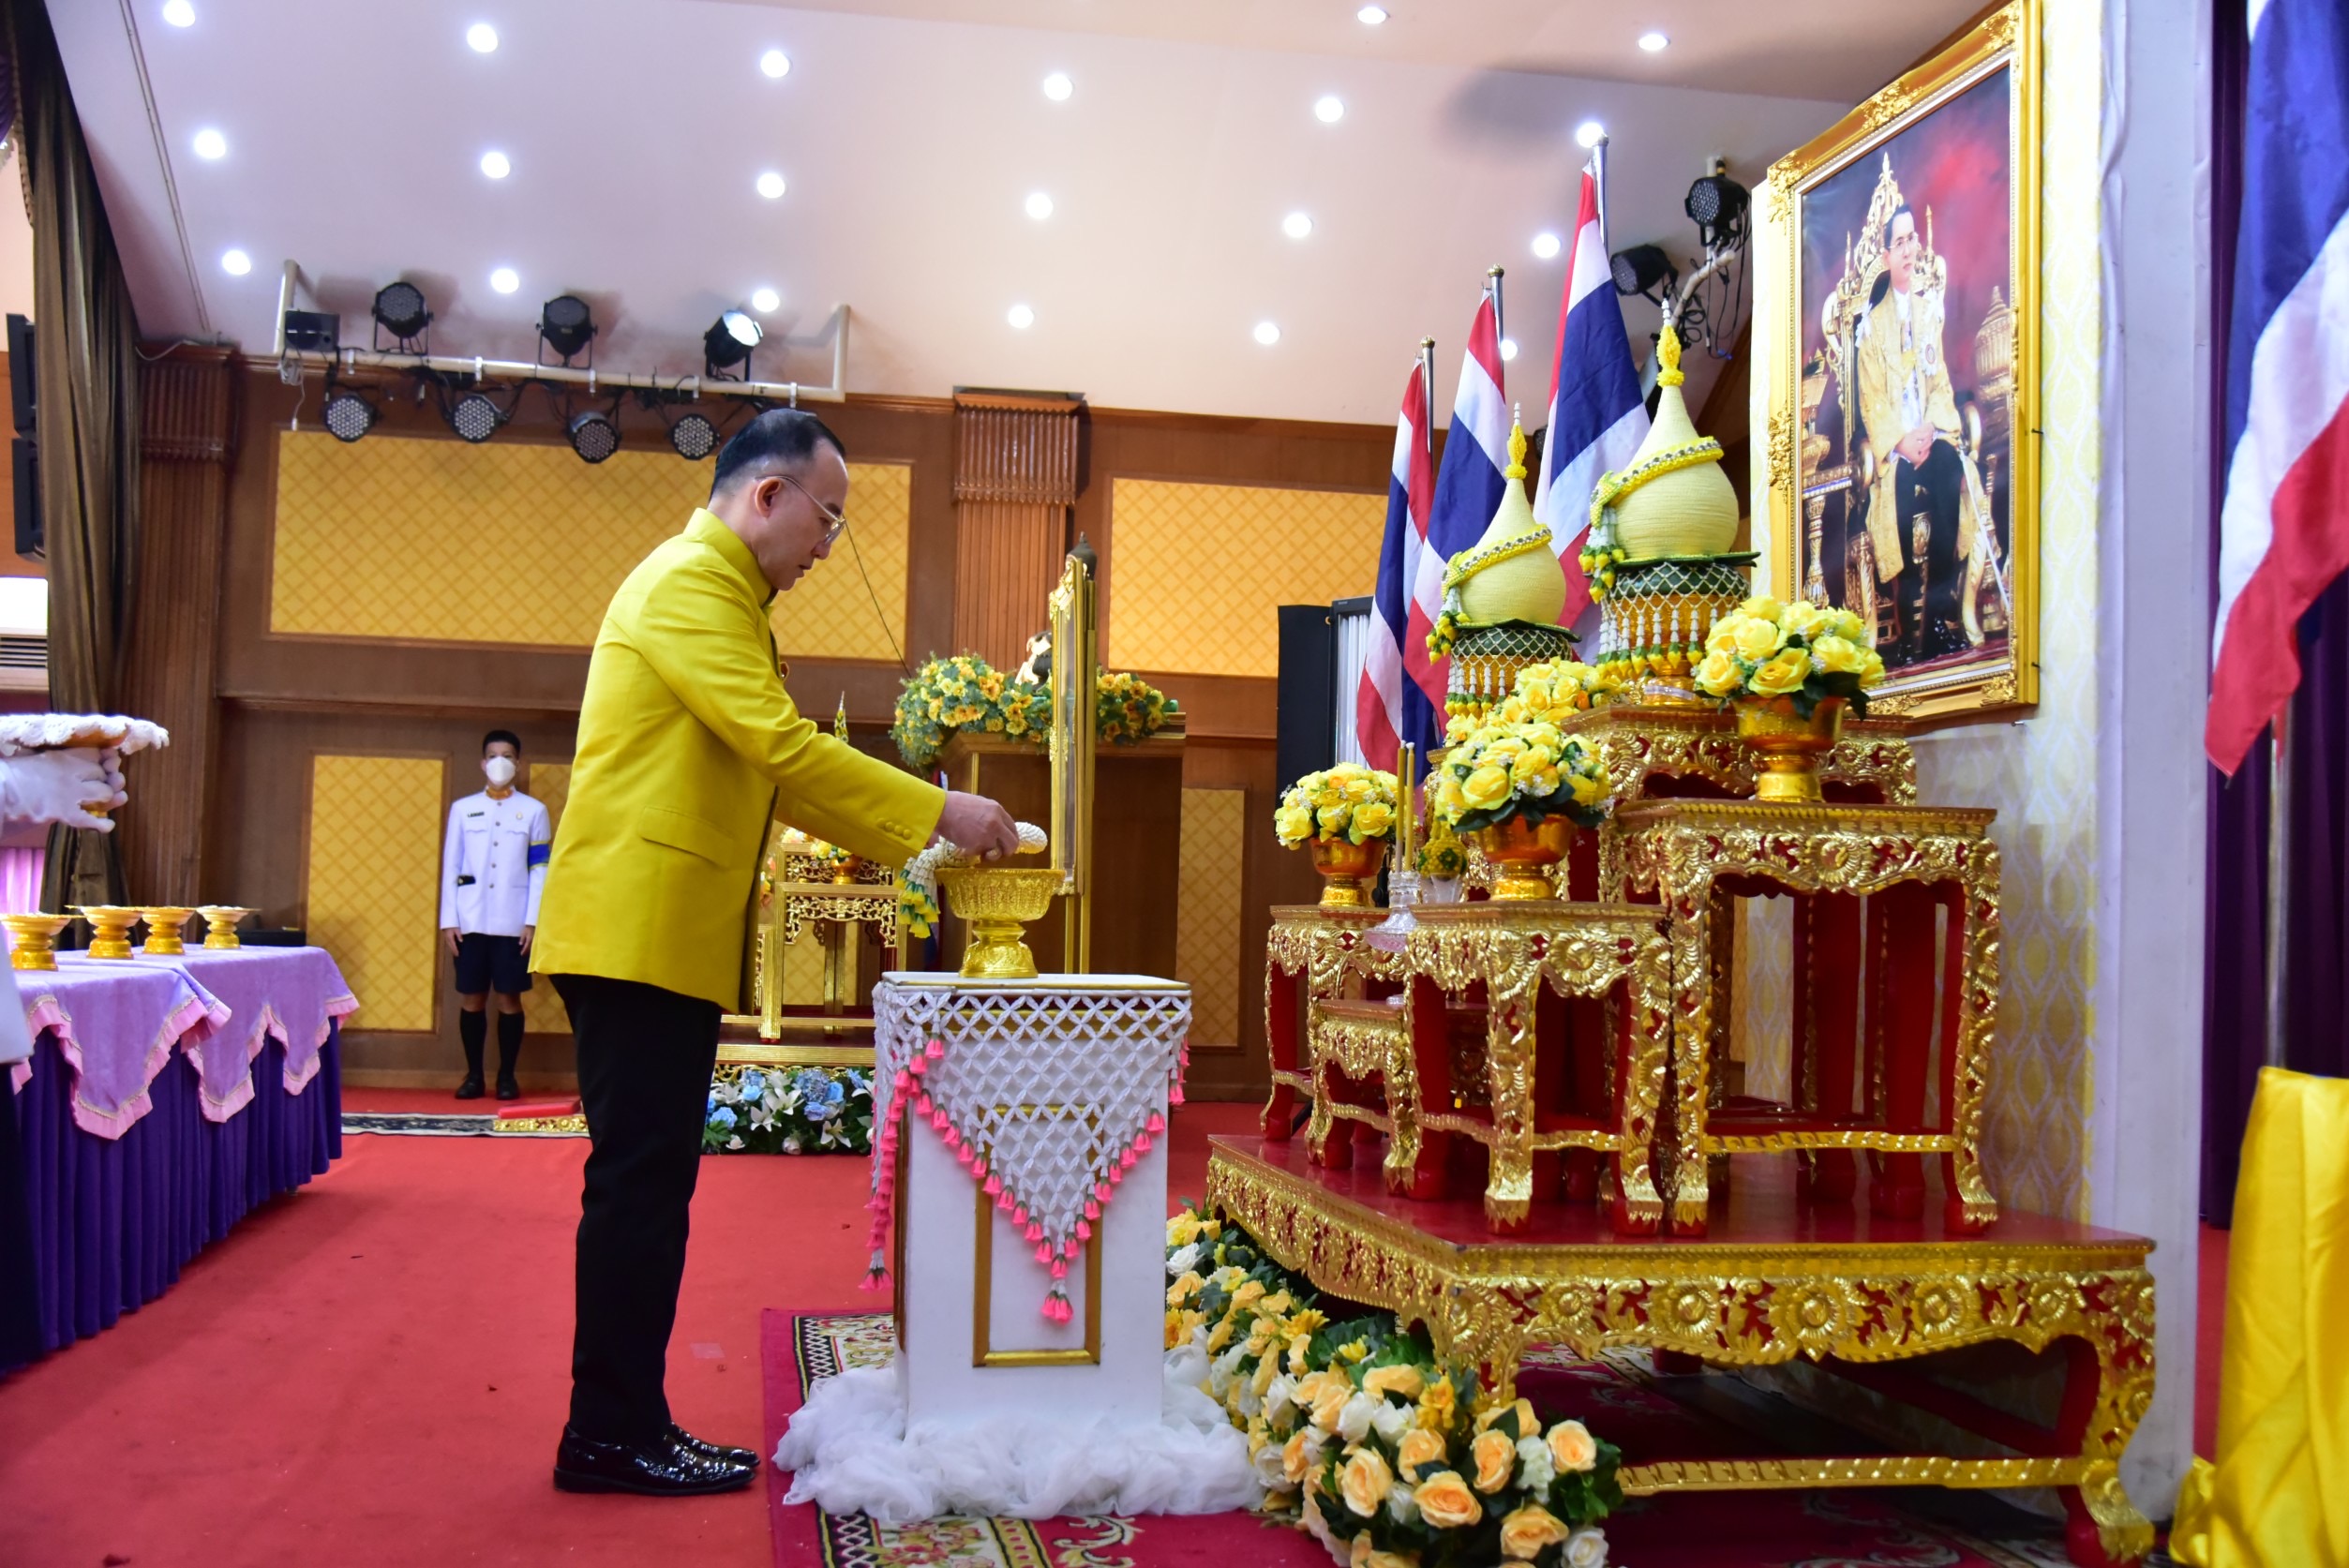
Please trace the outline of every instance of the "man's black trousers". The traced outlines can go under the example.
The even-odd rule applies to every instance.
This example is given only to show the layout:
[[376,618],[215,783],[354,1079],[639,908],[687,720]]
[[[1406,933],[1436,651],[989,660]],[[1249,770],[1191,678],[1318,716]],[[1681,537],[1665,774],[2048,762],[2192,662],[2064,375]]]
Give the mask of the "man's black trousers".
[[632,1442],[656,1440],[671,1423],[664,1388],[666,1359],[686,1251],[690,1201],[695,1190],[721,1017],[718,1005],[636,981],[561,974],[553,978],[574,1025],[582,1108],[591,1136],[576,1242],[576,1323],[570,1421],[577,1433],[599,1441]]

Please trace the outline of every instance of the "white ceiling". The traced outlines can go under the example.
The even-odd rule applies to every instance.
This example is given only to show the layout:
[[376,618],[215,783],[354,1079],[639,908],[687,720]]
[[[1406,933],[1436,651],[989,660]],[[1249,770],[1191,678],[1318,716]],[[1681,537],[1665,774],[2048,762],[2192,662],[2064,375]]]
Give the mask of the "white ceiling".
[[[783,297],[756,367],[762,379],[828,380],[830,351],[776,352],[776,336],[815,332],[838,302],[851,305],[850,389],[934,396],[965,383],[1076,390],[1105,405],[1314,419],[1391,419],[1417,339],[1439,338],[1439,395],[1446,400],[1485,267],[1506,265],[1512,393],[1538,421],[1564,262],[1535,261],[1531,236],[1571,223],[1580,121],[1597,117],[1611,131],[1612,241],[1695,247],[1680,198],[1714,152],[1748,182],[1962,21],[1970,0],[1649,0],[1647,9],[1512,0],[1395,0],[1383,28],[1355,22],[1356,0],[1207,0],[1152,8],[1136,0],[842,0],[816,9],[698,0],[197,0],[193,27],[168,26],[160,0],[75,0],[52,11],[145,334],[229,336],[265,352],[284,258],[362,344],[374,289],[404,275],[433,300],[436,352],[530,359],[539,302],[573,291],[595,305],[600,367],[691,374],[708,323],[763,287]],[[190,149],[201,128],[225,134],[228,156],[207,162]],[[486,20],[502,38],[490,55],[468,49],[465,29]],[[1671,49],[1646,56],[1631,37],[1651,24],[1674,35]],[[790,54],[790,74],[771,81],[756,62],[771,47]],[[232,246],[250,253],[253,272],[231,277],[218,260]],[[1065,104],[1039,90],[1054,69],[1076,83]],[[1310,112],[1324,92],[1348,105],[1334,127]],[[1303,243],[1279,231],[1293,209],[1315,220]],[[753,189],[768,169],[790,184],[775,202]],[[513,161],[502,182],[478,172],[490,148]],[[1042,224],[1022,212],[1036,189],[1056,203]],[[522,276],[510,296],[487,286],[499,265]],[[1036,313],[1025,333],[1005,321],[1021,302]],[[1267,319],[1282,333],[1270,350],[1250,336]],[[1717,90],[1741,83],[1814,98]]]

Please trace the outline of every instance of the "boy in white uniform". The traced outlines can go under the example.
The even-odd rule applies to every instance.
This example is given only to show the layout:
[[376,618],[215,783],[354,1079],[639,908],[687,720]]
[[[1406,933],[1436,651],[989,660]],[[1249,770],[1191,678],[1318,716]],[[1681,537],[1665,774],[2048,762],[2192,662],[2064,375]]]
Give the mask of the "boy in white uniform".
[[482,1097],[487,996],[496,993],[500,1043],[497,1098],[507,1101],[520,1097],[515,1074],[523,1034],[521,993],[532,985],[526,961],[535,932],[553,834],[544,804],[512,787],[520,758],[518,737],[500,728],[484,737],[482,766],[488,788],[456,801],[451,811],[444,850],[439,918],[445,945],[454,958],[467,1073],[455,1097],[464,1100]]

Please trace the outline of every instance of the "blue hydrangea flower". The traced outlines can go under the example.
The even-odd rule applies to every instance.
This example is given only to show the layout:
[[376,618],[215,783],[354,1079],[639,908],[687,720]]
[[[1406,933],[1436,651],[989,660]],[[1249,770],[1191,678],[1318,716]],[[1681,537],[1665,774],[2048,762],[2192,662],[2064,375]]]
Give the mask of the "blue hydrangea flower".
[[853,1068],[845,1070],[845,1078],[851,1092],[860,1095],[865,1095],[870,1093],[870,1078]]
[[845,1091],[841,1083],[819,1071],[810,1069],[800,1073],[794,1083],[802,1099],[802,1111],[809,1120],[819,1123],[827,1121],[840,1113],[845,1104]]
[[756,1099],[762,1096],[766,1085],[764,1075],[757,1068],[746,1068],[740,1076],[741,1094],[747,1099]]
[[737,1119],[735,1112],[731,1108],[724,1106],[714,1106],[709,1113],[707,1120],[711,1124],[725,1128],[732,1128],[736,1124]]

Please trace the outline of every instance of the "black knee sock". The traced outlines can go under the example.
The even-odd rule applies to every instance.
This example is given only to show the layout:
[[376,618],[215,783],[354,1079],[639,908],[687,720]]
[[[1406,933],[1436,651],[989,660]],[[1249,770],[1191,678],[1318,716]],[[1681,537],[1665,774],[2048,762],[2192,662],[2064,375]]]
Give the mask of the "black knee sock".
[[501,1082],[513,1079],[517,1065],[524,1029],[524,1017],[520,1012],[500,1013],[498,1021],[500,1054],[499,1077]]
[[486,1012],[461,1009],[459,1017],[460,1040],[464,1051],[469,1077],[478,1079],[482,1076],[487,1023]]

